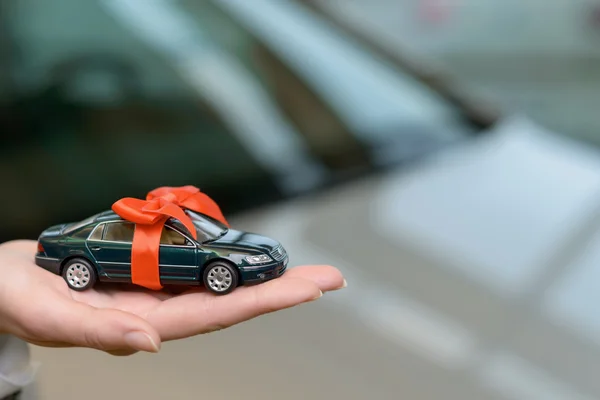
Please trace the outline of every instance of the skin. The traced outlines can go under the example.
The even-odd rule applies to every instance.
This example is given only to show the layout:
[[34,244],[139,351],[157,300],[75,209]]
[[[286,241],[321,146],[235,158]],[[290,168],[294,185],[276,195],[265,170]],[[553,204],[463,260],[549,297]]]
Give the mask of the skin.
[[346,283],[340,271],[330,265],[310,265],[291,268],[281,277],[258,285],[236,288],[232,293],[222,296],[216,296],[201,289],[174,291],[150,291],[133,285],[129,287],[102,285],[88,291],[80,292],[70,290],[63,279],[37,266],[33,260],[37,242],[24,240],[0,244],[0,333],[12,334],[32,344],[49,347],[84,347],[96,349],[115,355],[130,355],[139,351],[158,352],[162,342],[180,339],[220,330],[265,314],[288,308],[318,299],[326,292],[343,288]]

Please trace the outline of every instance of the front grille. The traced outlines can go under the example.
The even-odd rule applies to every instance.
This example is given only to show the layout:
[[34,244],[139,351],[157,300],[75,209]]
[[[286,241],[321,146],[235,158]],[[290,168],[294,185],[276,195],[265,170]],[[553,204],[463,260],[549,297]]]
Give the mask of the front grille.
[[284,248],[280,245],[271,252],[271,256],[277,261],[280,261],[286,258],[286,252]]

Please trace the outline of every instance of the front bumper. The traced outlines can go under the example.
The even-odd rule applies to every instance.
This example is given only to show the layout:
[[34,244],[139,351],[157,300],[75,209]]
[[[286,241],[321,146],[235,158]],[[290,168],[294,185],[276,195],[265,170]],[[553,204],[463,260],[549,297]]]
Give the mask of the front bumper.
[[39,266],[55,274],[59,275],[60,273],[60,260],[56,258],[53,258],[40,255],[36,255],[35,258],[35,263]]
[[276,278],[280,276],[284,273],[287,268],[289,260],[287,256],[284,260],[277,262],[269,264],[253,267],[244,267],[240,268],[243,282],[246,283],[257,283],[267,281]]

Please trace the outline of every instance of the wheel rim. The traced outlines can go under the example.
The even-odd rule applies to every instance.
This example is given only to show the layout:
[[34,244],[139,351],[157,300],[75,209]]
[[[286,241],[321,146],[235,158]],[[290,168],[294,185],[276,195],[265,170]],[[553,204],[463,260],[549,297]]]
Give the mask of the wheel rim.
[[69,284],[73,287],[78,288],[82,288],[86,287],[89,283],[91,279],[91,273],[90,268],[86,265],[82,263],[74,263],[68,267],[67,271],[66,278]]
[[233,282],[232,272],[228,268],[221,266],[215,266],[209,270],[207,277],[209,287],[213,290],[219,292],[225,291],[230,288]]

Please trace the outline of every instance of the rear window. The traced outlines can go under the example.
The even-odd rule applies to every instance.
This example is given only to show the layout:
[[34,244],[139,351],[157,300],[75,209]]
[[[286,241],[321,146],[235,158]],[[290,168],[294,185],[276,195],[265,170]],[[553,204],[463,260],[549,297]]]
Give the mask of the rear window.
[[91,232],[94,227],[94,225],[92,224],[87,226],[73,233],[72,236],[73,237],[81,239],[87,239]]
[[94,215],[94,216],[89,217],[81,221],[66,225],[64,229],[62,231],[63,234],[69,234],[78,230],[94,222],[97,216],[98,215]]

